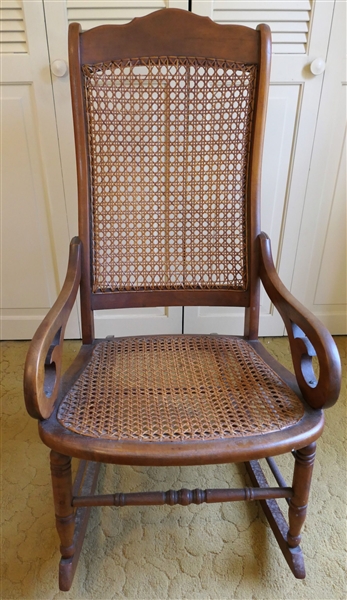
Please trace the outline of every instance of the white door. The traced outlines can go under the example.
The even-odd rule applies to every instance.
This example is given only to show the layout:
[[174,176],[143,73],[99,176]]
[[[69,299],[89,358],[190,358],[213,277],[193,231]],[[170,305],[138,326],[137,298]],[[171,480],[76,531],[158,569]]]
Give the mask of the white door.
[[347,300],[346,227],[346,89],[347,84],[346,63],[346,2],[338,1],[335,7],[323,87],[309,177],[295,265],[292,290],[297,297],[324,322],[331,332],[337,334],[347,334],[346,306]]
[[[193,0],[193,11],[211,18],[219,23],[236,23],[254,27],[261,22],[268,23],[272,29],[273,41],[273,53],[267,124],[265,140],[262,186],[262,229],[271,237],[274,259],[283,282],[291,288],[312,151],[323,80],[323,74],[315,76],[310,72],[310,65],[318,56],[326,60],[335,1],[313,0],[273,0],[269,1],[251,0]],[[186,307],[185,312],[184,332],[221,332],[243,334],[243,309],[232,308]],[[260,335],[283,335],[284,330],[282,320],[263,291],[261,299]],[[306,263],[303,255],[302,264]]]
[[[64,279],[68,252],[69,235],[56,125],[47,47],[43,5],[39,2],[30,2],[18,0],[2,1],[0,11],[1,41],[1,110],[2,144],[1,179],[2,183],[1,290],[1,339],[17,339],[30,338],[54,301]],[[69,323],[68,336],[79,337],[77,314],[75,310]]]
[[[67,63],[68,59],[67,45],[68,25],[72,22],[80,22],[83,30],[104,24],[129,22],[132,18],[145,15],[156,10],[171,7],[187,9],[188,0],[63,0],[56,1],[44,0],[48,42],[51,64],[58,60]],[[126,335],[160,333],[180,333],[182,329],[182,307],[159,307],[143,309],[138,308],[130,309],[95,311],[95,328],[97,338],[109,335]],[[67,198],[67,206],[70,229],[73,234],[77,234],[77,197],[75,161],[69,81],[67,72],[61,77],[53,76],[53,88],[55,103],[65,190]]]
[[[187,0],[111,0],[45,0],[35,2],[12,0],[1,4],[2,48],[3,146],[5,150],[3,163],[2,298],[2,339],[30,337],[55,298],[64,278],[69,240],[77,231],[75,165],[68,74],[50,79],[49,64],[57,60],[67,60],[67,27],[69,21],[79,20],[87,28],[106,22],[125,22],[134,16],[169,6],[187,8]],[[345,239],[341,229],[343,203],[343,155],[338,113],[344,110],[342,102],[332,112],[336,117],[335,130],[325,120],[332,101],[341,89],[342,74],[333,83],[329,63],[340,61],[338,44],[329,52],[327,73],[313,77],[308,66],[316,57],[326,58],[335,1],[275,0],[269,2],[228,0],[200,2],[193,0],[193,9],[220,22],[240,22],[254,26],[259,22],[269,22],[273,30],[274,50],[263,182],[263,228],[271,236],[275,258],[283,281],[298,295],[339,334],[344,313],[341,280],[344,266],[336,261],[336,239]],[[97,316],[97,335],[166,332],[180,332],[182,325],[182,310],[176,307],[103,313]],[[184,309],[185,331],[217,331],[242,333],[242,319],[237,309],[189,308]],[[282,322],[263,295],[262,304],[261,334],[283,335]],[[342,2],[337,2],[334,36],[341,40],[343,29]],[[76,311],[70,320],[69,337],[78,337],[79,333]],[[329,137],[331,147],[323,156],[319,148]],[[322,102],[315,144],[314,135],[321,92]],[[327,204],[321,183],[324,166],[324,185],[329,197]],[[312,151],[311,178],[307,180]]]

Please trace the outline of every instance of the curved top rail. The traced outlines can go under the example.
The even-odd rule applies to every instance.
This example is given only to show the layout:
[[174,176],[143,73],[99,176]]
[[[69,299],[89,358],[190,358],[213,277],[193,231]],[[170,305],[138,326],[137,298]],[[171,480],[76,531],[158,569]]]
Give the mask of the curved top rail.
[[134,19],[129,23],[122,25],[103,25],[84,32],[81,36],[81,64],[94,64],[118,59],[148,56],[186,56],[222,58],[232,57],[232,61],[239,62],[257,64],[259,60],[260,36],[258,31],[243,26],[215,24],[210,18],[201,16],[178,9],[167,9],[154,12],[144,17]]

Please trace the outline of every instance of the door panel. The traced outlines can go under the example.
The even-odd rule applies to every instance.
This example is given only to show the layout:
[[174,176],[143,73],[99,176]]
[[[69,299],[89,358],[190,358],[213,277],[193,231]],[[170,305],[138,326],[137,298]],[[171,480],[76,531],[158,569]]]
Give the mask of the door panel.
[[[59,150],[54,111],[53,95],[49,70],[43,7],[41,3],[31,3],[14,0],[1,3],[0,22],[2,31],[1,56],[2,148],[4,150],[2,164],[2,245],[1,339],[17,339],[30,338],[56,298],[65,275],[68,245],[68,234],[63,185],[59,159]],[[77,312],[72,315],[69,327],[70,335],[79,336]]]
[[314,304],[323,306],[324,309],[326,305],[345,305],[347,301],[347,296],[346,275],[347,271],[346,256],[346,134],[343,141],[341,157],[336,179],[336,184],[330,206],[330,214],[326,222],[326,227],[323,246],[323,253],[321,262],[319,266],[316,291],[314,298]]
[[[38,153],[39,143],[36,130],[33,126],[35,103],[30,85],[10,85],[2,85],[2,141],[6,149],[2,162],[3,201],[2,210],[2,254],[4,260],[2,261],[1,334],[2,339],[26,337],[31,337],[40,321],[51,304],[52,292],[55,288],[54,274],[52,258],[45,250],[49,247],[50,243],[45,215],[46,206],[40,178],[40,158]],[[33,274],[36,280],[33,286]]]
[[[2,217],[5,224],[2,235],[3,248],[8,258],[3,266],[3,298],[4,307],[19,310],[22,306],[22,300],[18,293],[18,287],[25,290],[26,306],[44,309],[50,305],[50,284],[49,280],[52,273],[52,263],[41,250],[49,245],[48,233],[44,215],[45,206],[44,199],[39,199],[36,191],[40,184],[40,159],[37,152],[39,142],[34,126],[34,101],[30,85],[7,85],[2,87],[2,104],[3,142],[7,150],[3,158],[3,170],[4,196],[12,201],[4,203]],[[32,264],[39,274],[38,285],[32,285]],[[12,209],[15,201],[18,209]],[[18,205],[21,199],[20,210]],[[39,200],[43,200],[41,206]],[[48,280],[46,275],[48,270]]]
[[331,36],[318,119],[314,148],[312,158],[293,280],[293,293],[325,323],[333,334],[347,334],[346,303],[347,276],[346,253],[346,85],[346,2],[337,2],[335,6]]
[[[262,184],[262,229],[271,236],[274,259],[281,278],[287,287],[291,287],[310,164],[323,79],[321,75],[314,77],[309,68],[312,60],[318,56],[326,59],[334,2],[283,1],[277,0],[262,3],[245,0],[201,1],[193,0],[193,10],[223,23],[239,23],[255,27],[258,22],[268,22],[274,34],[273,53],[267,124],[265,139]],[[217,309],[185,308],[185,331],[199,331],[201,326],[205,332],[223,332],[223,320],[219,318]],[[261,301],[260,335],[284,335],[283,321],[263,291]],[[243,331],[242,316],[233,309],[226,312],[230,315],[229,326],[230,332],[237,334]],[[301,42],[294,34],[299,26],[302,31]]]

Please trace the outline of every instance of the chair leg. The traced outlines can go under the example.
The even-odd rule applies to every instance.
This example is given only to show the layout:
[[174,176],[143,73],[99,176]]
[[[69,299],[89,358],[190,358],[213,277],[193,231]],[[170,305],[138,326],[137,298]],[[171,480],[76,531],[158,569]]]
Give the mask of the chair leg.
[[86,531],[91,509],[83,507],[76,510],[73,507],[73,494],[91,495],[95,493],[100,467],[100,463],[81,460],[74,485],[72,487],[71,461],[70,457],[51,451],[51,470],[57,530],[61,541],[60,551],[62,555],[59,566],[59,590],[68,591],[71,587],[79,559]]
[[50,461],[53,492],[57,529],[60,539],[60,551],[63,558],[71,558],[74,554],[75,550],[74,543],[75,516],[72,504],[72,485],[71,462],[71,457],[66,456],[53,451],[50,452]]
[[[295,462],[292,489],[294,493],[289,503],[289,509],[288,524],[276,500],[261,500],[260,503],[266,516],[270,526],[273,531],[280,548],[289,566],[296,578],[301,579],[305,579],[305,570],[303,553],[299,545],[301,537],[300,533],[306,516],[308,499],[312,474],[315,455],[316,444],[314,443],[306,447],[295,452]],[[266,478],[258,461],[250,461],[245,464],[253,486],[258,487],[267,487],[268,483]]]
[[299,546],[301,539],[300,533],[306,517],[308,500],[312,475],[316,451],[316,444],[313,443],[308,446],[295,452],[295,463],[292,488],[294,493],[289,505],[289,528],[287,536],[287,542],[289,547],[294,549]]

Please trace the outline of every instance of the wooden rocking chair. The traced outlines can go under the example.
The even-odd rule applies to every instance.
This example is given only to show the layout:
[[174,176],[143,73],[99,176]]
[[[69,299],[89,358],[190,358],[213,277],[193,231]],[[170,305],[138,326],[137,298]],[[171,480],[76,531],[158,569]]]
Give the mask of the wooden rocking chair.
[[[340,394],[340,360],[330,333],[284,287],[275,270],[268,236],[260,231],[259,215],[261,163],[270,67],[271,45],[269,26],[259,25],[256,30],[240,26],[220,25],[185,11],[166,9],[120,26],[101,26],[83,33],[75,22],[69,29],[70,71],[78,172],[79,236],[72,239],[66,280],[58,299],[35,334],[27,356],[24,387],[27,411],[39,421],[39,435],[51,451],[51,468],[57,529],[61,540],[60,590],[70,589],[92,506],[151,505],[260,500],[286,561],[297,578],[306,577],[299,534],[305,518],[317,438],[321,435],[324,423],[322,408],[331,406]],[[230,306],[245,307],[244,338],[224,335],[158,335],[94,340],[93,310],[130,307],[179,306],[187,305]],[[253,487],[238,489],[187,490],[94,495],[100,462],[122,465],[171,466],[245,462]],[[259,297],[260,280],[287,328],[296,378],[274,360],[258,341]],[[80,288],[83,342],[79,354],[64,376],[60,377],[65,324]],[[286,484],[272,456],[293,452],[295,459],[292,486]],[[258,461],[265,457],[279,486],[269,487]],[[286,498],[290,507],[288,526],[275,499]],[[82,460],[72,486],[71,456]],[[320,372],[317,382],[312,365],[312,355],[318,356]]]

